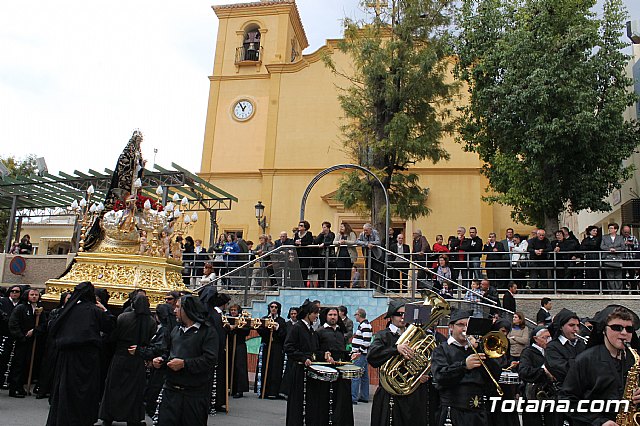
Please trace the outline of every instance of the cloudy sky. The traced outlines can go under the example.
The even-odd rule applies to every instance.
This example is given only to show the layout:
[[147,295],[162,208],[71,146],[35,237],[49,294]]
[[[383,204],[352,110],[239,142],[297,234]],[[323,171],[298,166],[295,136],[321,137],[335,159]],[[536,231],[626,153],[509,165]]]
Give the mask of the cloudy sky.
[[[231,0],[191,0],[180,2],[161,0],[115,0],[107,2],[68,0],[0,1],[0,156],[36,154],[45,158],[50,172],[111,168],[135,128],[142,130],[145,136],[143,154],[153,164],[155,148],[157,164],[167,166],[173,161],[194,171],[199,171],[209,85],[208,77],[212,72],[217,24],[211,5],[238,2]],[[298,0],[298,6],[310,44],[304,53],[311,53],[324,44],[325,39],[339,37],[341,33],[340,21],[343,17],[359,15],[358,0]],[[640,1],[625,0],[633,19],[640,19]]]

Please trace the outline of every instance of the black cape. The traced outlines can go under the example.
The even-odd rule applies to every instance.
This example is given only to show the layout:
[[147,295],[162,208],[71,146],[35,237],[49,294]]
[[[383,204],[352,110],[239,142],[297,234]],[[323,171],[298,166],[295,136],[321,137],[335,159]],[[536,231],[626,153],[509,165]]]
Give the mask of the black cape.
[[[105,385],[104,394],[100,408],[100,418],[106,421],[139,422],[145,419],[144,402],[144,391],[146,375],[145,360],[139,353],[130,356],[128,347],[134,345],[141,347],[145,347],[149,345],[156,329],[156,324],[150,313],[140,314],[133,311],[121,314],[118,318],[116,328],[111,338],[116,343],[116,350],[111,362]],[[134,309],[139,300],[147,300],[146,297],[138,296],[134,302]]]
[[114,325],[114,318],[95,305],[95,295],[92,302],[93,285],[79,298],[75,291],[51,331],[58,351],[55,376],[51,396],[47,426],[83,426],[92,425],[97,421],[100,398],[100,374],[95,369],[100,364],[101,332],[110,332]]

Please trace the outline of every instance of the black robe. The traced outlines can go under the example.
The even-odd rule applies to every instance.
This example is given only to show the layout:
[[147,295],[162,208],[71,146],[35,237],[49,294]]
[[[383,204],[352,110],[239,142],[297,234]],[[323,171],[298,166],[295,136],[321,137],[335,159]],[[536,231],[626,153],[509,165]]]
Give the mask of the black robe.
[[[38,327],[35,326],[37,317],[34,309],[31,304],[25,303],[21,303],[14,308],[10,316],[8,325],[10,333],[15,340],[14,354],[11,368],[9,376],[9,386],[11,390],[22,392],[27,381],[31,360],[31,356],[33,345],[35,339],[36,347],[35,358],[33,364],[32,379],[32,383],[38,379],[40,362],[44,353],[46,337],[46,328],[47,318],[46,314],[42,312],[38,321]],[[30,338],[25,335],[32,329],[34,330]]]
[[[454,426],[460,425],[469,426],[490,424],[486,407],[472,408],[472,403],[476,396],[482,398],[492,396],[497,393],[495,386],[482,366],[470,370],[466,369],[466,358],[474,353],[471,347],[467,348],[445,342],[440,345],[433,351],[431,368],[436,388],[440,391],[441,409],[438,424],[443,425],[448,416]],[[485,363],[495,380],[499,378],[501,370],[500,366],[495,359],[486,359]]]
[[291,386],[287,402],[286,421],[286,426],[300,426],[304,424],[308,426],[328,426],[320,421],[319,402],[321,389],[320,382],[306,376],[305,360],[322,359],[322,353],[319,352],[317,335],[301,319],[292,327],[291,332],[287,335],[284,348],[291,366]]
[[[292,373],[292,364],[288,358],[288,356],[285,351],[285,366],[281,385],[280,390],[280,395],[288,396],[291,387]],[[285,322],[286,327],[285,328],[287,337],[294,325],[290,319]]]
[[[258,390],[258,379],[255,383],[255,391],[266,397],[278,397],[282,381],[284,366],[284,344],[287,334],[285,321],[282,317],[278,316],[275,321],[279,324],[278,330],[273,330],[273,334],[270,330],[262,327],[257,330],[261,338],[262,350],[262,361],[258,360],[258,365],[255,370],[260,373],[260,390]],[[264,378],[267,362],[268,348],[271,335],[271,350],[269,354],[269,365],[267,373],[267,382],[265,383]],[[266,386],[264,393],[261,388]],[[267,316],[262,318],[268,318]]]
[[[524,384],[521,394],[526,400],[535,400],[544,395],[552,396],[551,380],[542,368],[545,363],[545,358],[539,349],[532,346],[528,346],[522,351],[518,368],[518,373],[520,378]],[[526,412],[521,413],[523,426],[550,426],[557,423],[554,419],[554,413],[542,413]]]
[[129,346],[145,347],[149,345],[156,328],[155,320],[149,315],[138,315],[134,312],[128,312],[120,315],[117,320],[116,328],[111,337],[115,344],[115,353],[112,359],[105,385],[104,395],[101,403],[99,417],[105,421],[139,422],[145,419],[144,400],[144,392],[146,375],[145,360],[139,353],[130,356],[128,350]]
[[50,408],[46,426],[85,426],[92,425],[97,421],[100,398],[100,374],[96,369],[100,362],[101,332],[108,333],[114,328],[114,318],[90,302],[80,302],[74,306],[66,306],[65,309],[69,309],[64,318],[59,320],[53,336],[58,352],[55,375],[51,393]]
[[[622,399],[628,371],[634,363],[634,358],[628,349],[625,357],[620,360],[613,358],[603,343],[587,349],[576,357],[574,364],[568,372],[559,396],[563,399],[569,399],[571,403],[571,408],[576,409],[578,400],[618,400]],[[609,420],[615,420],[617,412],[579,412],[576,410],[568,415],[574,426],[602,424]]]
[[246,339],[250,332],[250,328],[236,328],[228,332],[230,357],[235,361],[229,363],[229,372],[231,391],[232,394],[247,392],[249,391]]
[[15,307],[12,301],[9,297],[0,298],[0,385],[3,387],[8,387],[8,375],[7,380],[5,384],[5,374],[11,354],[14,350],[15,341],[9,331],[8,324],[10,316]]
[[563,346],[557,338],[556,338],[549,342],[545,351],[545,356],[546,360],[545,364],[547,369],[556,379],[558,383],[558,386],[562,386],[566,376],[573,364],[577,355],[584,351],[586,346],[581,340],[577,340],[575,347],[568,342],[566,342]]
[[[427,409],[429,397],[427,384],[421,384],[416,391],[406,396],[392,396],[380,385],[375,391],[371,414],[371,426],[390,426],[390,417],[393,416],[393,426],[427,426],[429,417]],[[379,368],[389,359],[399,354],[396,347],[396,343],[400,336],[387,328],[376,333],[367,353],[367,361],[373,368]],[[393,411],[390,413],[390,403],[393,397]]]
[[224,411],[224,407],[226,406],[227,394],[226,370],[227,354],[226,350],[227,340],[227,331],[222,324],[222,315],[214,309],[210,310],[211,318],[211,322],[216,333],[218,346],[216,359],[217,363],[215,369],[215,380],[212,380],[212,386],[215,386],[215,390],[216,396],[215,401],[211,401],[212,407],[209,409],[215,409],[215,411]]
[[[329,425],[329,414],[333,412],[332,424],[343,426],[353,426],[354,422],[353,413],[353,406],[351,398],[351,380],[339,378],[336,382],[325,382],[320,385],[324,388],[324,396],[319,399],[320,405],[320,414],[323,416],[322,421]],[[344,334],[338,326],[335,330],[329,327],[323,327],[316,332],[318,336],[320,352],[330,351],[335,361],[349,361],[349,354],[346,350],[346,340]],[[333,391],[332,406],[330,408],[330,391]]]

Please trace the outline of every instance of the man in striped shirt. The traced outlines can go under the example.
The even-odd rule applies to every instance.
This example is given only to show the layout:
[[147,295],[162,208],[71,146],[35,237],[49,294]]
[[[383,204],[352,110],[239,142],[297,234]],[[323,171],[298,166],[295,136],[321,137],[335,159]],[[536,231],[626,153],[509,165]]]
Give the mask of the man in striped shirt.
[[372,338],[372,326],[366,318],[366,311],[359,307],[354,314],[354,318],[358,323],[358,327],[353,336],[352,345],[352,353],[351,358],[354,364],[364,369],[364,375],[360,378],[352,379],[352,402],[355,406],[359,402],[367,403],[369,400],[369,378],[368,371],[367,354]]

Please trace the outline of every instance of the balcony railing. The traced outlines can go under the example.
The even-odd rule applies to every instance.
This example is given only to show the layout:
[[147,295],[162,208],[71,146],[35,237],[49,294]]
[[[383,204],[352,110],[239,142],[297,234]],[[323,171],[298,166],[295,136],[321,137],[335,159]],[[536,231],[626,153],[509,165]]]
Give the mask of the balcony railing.
[[248,48],[244,46],[240,47],[236,48],[235,65],[251,65],[260,64],[262,61],[263,49],[261,45],[257,48]]
[[354,279],[350,260],[335,256],[335,247],[309,246],[304,247],[284,246],[259,257],[251,253],[236,254],[208,253],[195,256],[185,253],[183,259],[185,263],[184,278],[192,288],[198,287],[204,262],[212,262],[216,273],[215,286],[255,293],[283,287],[372,288],[382,293],[401,293],[412,298],[423,288],[441,290],[445,281],[454,296],[463,297],[473,279],[488,278],[494,287],[505,290],[510,282],[516,282],[521,292],[539,293],[628,294],[636,292],[640,295],[640,252],[627,251],[619,253],[614,260],[610,253],[598,251],[549,253],[547,258],[537,259],[506,252],[492,252],[489,261],[483,253],[448,253],[451,273],[444,276],[436,274],[437,257],[443,253],[427,253],[427,261],[416,261],[410,253],[403,256],[396,255],[381,247],[377,258],[373,257],[371,250],[365,250],[365,256],[357,247],[359,259],[356,263],[360,276],[358,280]]

